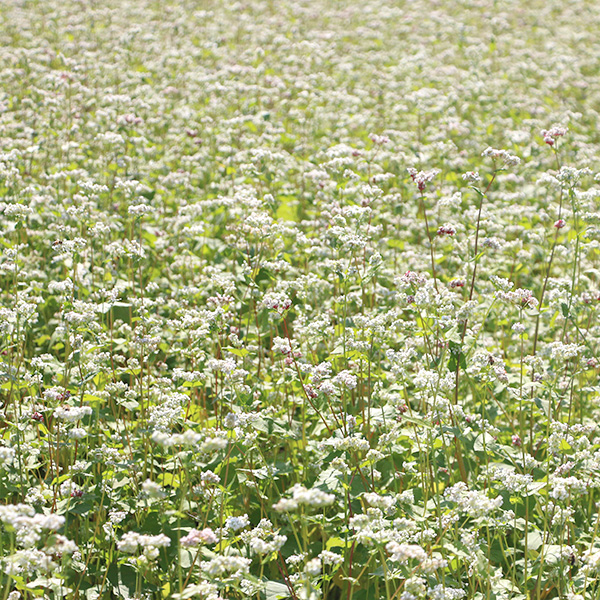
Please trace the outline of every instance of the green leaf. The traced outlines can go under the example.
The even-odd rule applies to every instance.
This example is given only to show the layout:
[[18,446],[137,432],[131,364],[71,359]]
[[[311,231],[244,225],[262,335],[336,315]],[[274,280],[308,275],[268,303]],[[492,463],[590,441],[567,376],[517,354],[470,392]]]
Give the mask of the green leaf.
[[269,581],[266,583],[265,590],[266,600],[279,600],[290,597],[290,593],[288,587],[283,583],[278,582],[274,581]]
[[135,594],[136,584],[136,575],[134,570],[132,567],[125,565],[118,566],[113,564],[109,567],[107,577],[113,591],[117,597],[125,599],[133,598]]
[[321,472],[315,482],[314,486],[318,488],[322,488],[330,492],[339,491],[342,489],[341,481],[341,477],[342,473],[338,470],[333,468],[329,468]]
[[425,421],[424,419],[417,417],[405,414],[402,415],[402,420],[406,422],[412,423],[412,424],[427,428],[432,428],[432,425]]
[[489,452],[492,447],[497,446],[497,443],[491,435],[487,433],[482,433],[475,439],[474,446],[474,451],[478,452],[487,451]]
[[347,544],[345,540],[339,537],[332,537],[327,540],[326,544],[326,548],[327,550],[331,550],[331,548],[338,547],[344,548],[348,545]]
[[485,194],[478,188],[474,186],[469,186],[469,188],[476,192],[481,198],[485,198]]
[[562,439],[559,445],[559,449],[562,451],[566,452],[572,450],[572,448],[570,444],[564,439]]
[[196,555],[198,551],[196,550],[192,550],[181,548],[179,553],[180,557],[180,564],[182,568],[187,569],[191,567],[194,562]]
[[538,530],[530,530],[527,534],[527,546],[528,550],[538,550],[542,546],[543,542],[542,536]]
[[240,349],[231,347],[226,347],[225,350],[234,355],[242,358],[248,355],[249,351],[245,348]]

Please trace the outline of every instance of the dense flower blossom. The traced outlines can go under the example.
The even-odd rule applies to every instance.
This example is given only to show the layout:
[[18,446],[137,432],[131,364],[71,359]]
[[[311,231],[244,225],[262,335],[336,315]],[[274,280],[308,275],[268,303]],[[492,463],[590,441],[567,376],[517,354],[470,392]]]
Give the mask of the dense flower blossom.
[[5,86],[0,99],[0,592],[3,598],[172,598],[176,600],[371,598],[419,600],[557,595],[572,600],[596,598],[600,563],[597,532],[600,477],[598,274],[600,231],[597,117],[600,4],[592,2],[495,3],[428,2],[253,0],[239,2],[17,0],[0,2],[0,68]]

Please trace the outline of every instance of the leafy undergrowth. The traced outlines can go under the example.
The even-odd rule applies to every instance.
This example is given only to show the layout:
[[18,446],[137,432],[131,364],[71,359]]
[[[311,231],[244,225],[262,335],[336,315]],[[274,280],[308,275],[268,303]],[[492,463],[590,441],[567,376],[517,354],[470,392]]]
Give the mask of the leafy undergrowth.
[[594,600],[600,596],[599,265],[598,140],[600,4],[580,1],[303,1],[7,0],[1,3],[0,170],[0,600],[23,598],[73,599],[440,600]]

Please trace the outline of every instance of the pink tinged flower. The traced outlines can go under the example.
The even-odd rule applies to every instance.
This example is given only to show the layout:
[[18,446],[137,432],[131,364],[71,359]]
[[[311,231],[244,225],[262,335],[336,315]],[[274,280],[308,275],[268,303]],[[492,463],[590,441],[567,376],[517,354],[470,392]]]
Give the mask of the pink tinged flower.
[[317,398],[318,394],[317,393],[312,386],[308,385],[304,385],[304,389],[306,394],[309,398],[313,399]]
[[180,542],[183,547],[196,547],[203,543],[204,544],[214,544],[219,540],[211,528],[206,528],[200,531],[196,529],[192,529],[187,536],[181,538]]
[[406,273],[399,278],[399,284],[404,287],[413,286],[417,286],[421,285],[425,283],[425,277],[418,273],[411,271],[406,271]]
[[428,171],[418,171],[414,168],[408,168],[407,170],[412,179],[415,183],[420,193],[425,190],[427,183],[433,180],[438,173],[440,173],[440,169],[435,169]]
[[535,307],[538,303],[537,299],[533,297],[533,295],[531,292],[527,291],[527,293],[522,297],[521,301],[522,305]]
[[553,146],[557,138],[566,135],[568,128],[559,126],[554,126],[547,130],[542,130],[541,133],[545,143],[551,146]]
[[376,134],[370,133],[369,137],[374,144],[377,145],[383,145],[389,143],[390,139],[386,136],[381,136]]
[[263,300],[263,305],[270,310],[274,310],[281,314],[291,308],[292,304],[292,300],[283,294],[266,294]]
[[451,225],[443,225],[438,228],[437,233],[438,236],[443,236],[447,235],[451,236],[455,235],[456,231],[456,229]]
[[564,227],[566,223],[567,222],[563,219],[559,219],[554,223],[554,227],[557,229],[560,229]]

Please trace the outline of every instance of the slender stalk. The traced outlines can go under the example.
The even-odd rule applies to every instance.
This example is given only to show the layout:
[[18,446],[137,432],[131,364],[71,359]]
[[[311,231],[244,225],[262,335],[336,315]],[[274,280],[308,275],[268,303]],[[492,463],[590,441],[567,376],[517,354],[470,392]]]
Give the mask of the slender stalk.
[[430,231],[429,226],[425,201],[424,193],[421,189],[420,194],[420,200],[421,208],[423,213],[425,224],[425,228],[429,242],[430,257],[431,261],[432,275],[436,292],[438,292],[437,280],[435,264],[435,259],[433,245],[433,238]]

